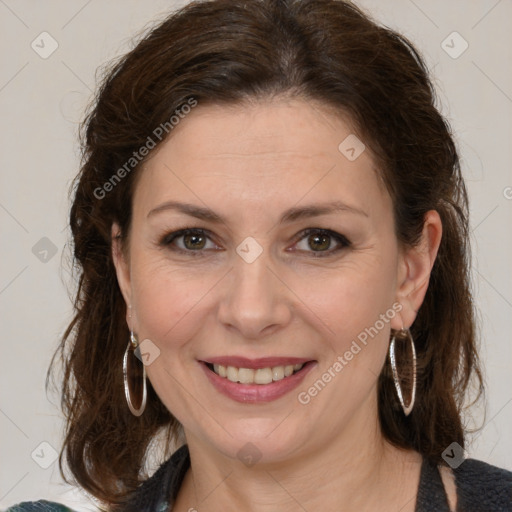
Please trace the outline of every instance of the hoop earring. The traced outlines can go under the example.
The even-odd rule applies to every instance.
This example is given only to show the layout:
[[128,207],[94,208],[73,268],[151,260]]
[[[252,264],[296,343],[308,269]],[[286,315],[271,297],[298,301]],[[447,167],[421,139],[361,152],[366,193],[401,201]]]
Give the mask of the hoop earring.
[[401,336],[404,336],[410,340],[412,352],[413,382],[410,401],[406,406],[404,399],[402,388],[398,375],[395,353],[395,345],[396,333],[392,338],[389,348],[389,354],[393,376],[395,386],[399,400],[405,416],[409,415],[413,408],[415,400],[416,388],[416,353],[413,339],[409,329],[402,328],[399,332]]
[[123,363],[123,376],[125,396],[129,408],[133,415],[138,417],[141,416],[145,409],[147,397],[146,378],[145,366],[143,364],[143,392],[142,401],[139,408],[135,408],[132,403],[128,380],[128,354],[131,348],[134,352],[138,345],[138,341],[131,330],[130,336],[130,340],[124,354]]

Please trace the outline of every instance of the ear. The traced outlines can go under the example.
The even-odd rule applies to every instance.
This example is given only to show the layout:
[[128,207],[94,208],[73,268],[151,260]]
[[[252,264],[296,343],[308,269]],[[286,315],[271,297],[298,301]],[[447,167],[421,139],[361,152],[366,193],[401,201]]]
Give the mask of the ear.
[[117,223],[113,223],[111,231],[112,246],[111,246],[113,262],[116,270],[117,280],[127,306],[127,310],[126,312],[128,325],[130,326],[130,321],[129,319],[131,303],[131,287],[130,266],[122,247],[122,241],[120,236],[121,232],[119,225]]
[[395,316],[390,325],[395,329],[401,329],[402,327],[407,328],[413,324],[428,288],[431,271],[437,255],[442,236],[442,223],[438,211],[430,210],[425,214],[422,235],[418,246],[404,250],[399,257],[397,299],[403,307],[399,315]]

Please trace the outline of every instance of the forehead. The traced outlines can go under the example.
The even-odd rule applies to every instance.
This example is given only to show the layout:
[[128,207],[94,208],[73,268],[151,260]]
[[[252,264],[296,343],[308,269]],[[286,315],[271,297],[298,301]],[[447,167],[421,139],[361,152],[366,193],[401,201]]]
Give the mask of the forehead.
[[381,186],[373,158],[356,135],[349,121],[305,100],[294,99],[239,105],[199,105],[183,118],[143,167],[135,192],[134,208],[145,214],[161,202],[179,198],[198,204],[216,205],[224,209],[237,205],[242,209],[236,214],[247,215],[248,211],[264,215],[281,206],[335,200],[341,200],[370,212],[376,209],[379,201],[389,204],[389,200]]

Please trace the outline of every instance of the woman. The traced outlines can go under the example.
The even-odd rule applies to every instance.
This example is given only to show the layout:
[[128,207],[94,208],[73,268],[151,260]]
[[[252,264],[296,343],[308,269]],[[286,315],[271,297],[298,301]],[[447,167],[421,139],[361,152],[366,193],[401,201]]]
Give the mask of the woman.
[[[242,2],[218,0],[192,3],[160,24],[111,70],[84,125],[84,160],[77,182],[70,218],[80,278],[75,317],[60,346],[65,364],[63,403],[68,422],[63,454],[75,481],[106,509],[127,511],[310,510],[449,511],[512,510],[512,472],[464,457],[465,431],[461,418],[463,401],[471,381],[482,391],[469,283],[468,204],[456,149],[447,124],[434,105],[434,92],[422,59],[405,38],[376,24],[352,4],[334,0],[250,0]],[[143,472],[148,457],[158,454],[164,462],[150,478]],[[59,509],[56,503],[21,504],[11,510]]]

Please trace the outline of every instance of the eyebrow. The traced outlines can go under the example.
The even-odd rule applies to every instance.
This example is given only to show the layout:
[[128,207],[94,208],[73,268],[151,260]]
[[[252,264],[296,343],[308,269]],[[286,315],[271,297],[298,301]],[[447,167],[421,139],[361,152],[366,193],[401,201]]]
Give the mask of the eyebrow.
[[[293,207],[285,211],[282,215],[279,223],[284,224],[307,218],[340,212],[345,212],[364,216],[368,218],[368,214],[362,210],[339,201],[334,202],[314,204],[301,207]],[[166,211],[173,210],[195,217],[202,220],[218,224],[226,224],[226,219],[208,208],[174,201],[168,201],[151,210],[148,214],[147,217]]]

